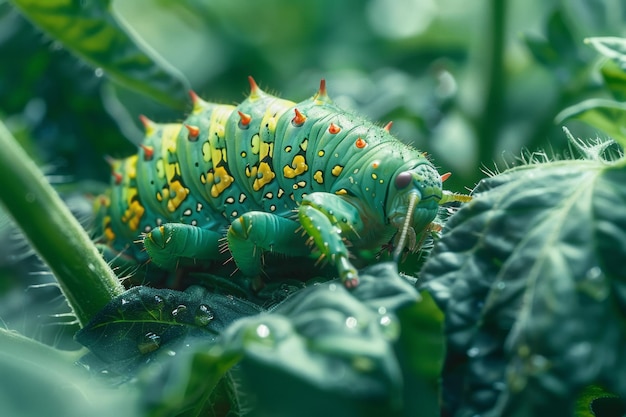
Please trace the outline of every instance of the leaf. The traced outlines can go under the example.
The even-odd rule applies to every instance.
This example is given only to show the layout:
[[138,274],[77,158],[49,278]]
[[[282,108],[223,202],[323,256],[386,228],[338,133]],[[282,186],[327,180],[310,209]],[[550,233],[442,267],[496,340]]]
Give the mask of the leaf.
[[[74,365],[75,353],[61,351],[0,328],[0,416],[51,416],[80,417],[84,416],[99,417],[111,416],[128,417],[139,416],[137,391],[131,387],[125,390],[110,389],[95,381],[86,371]],[[36,402],[32,399],[36,394]]]
[[623,417],[626,412],[626,408],[623,401],[613,394],[608,392],[599,386],[593,385],[585,388],[577,400],[575,417]]
[[186,108],[187,102],[186,93],[189,89],[188,84],[183,75],[162,59],[143,42],[127,33],[125,27],[118,22],[110,12],[110,1],[104,0],[81,1],[77,0],[12,0],[13,4],[32,22],[54,39],[60,42],[67,48],[94,67],[102,70],[114,81],[136,91],[146,94],[159,101],[181,110]]
[[202,287],[194,286],[183,292],[164,289],[156,289],[138,286],[130,289],[107,305],[91,322],[77,333],[76,340],[89,348],[92,354],[82,360],[92,366],[99,366],[108,373],[125,378],[132,375],[140,364],[153,360],[159,353],[175,354],[177,350],[186,340],[195,338],[206,341],[211,341],[232,322],[238,319],[259,313],[261,308],[244,300],[220,294],[212,294]]
[[564,161],[519,167],[482,181],[475,190],[476,198],[452,217],[446,226],[447,230],[425,265],[422,274],[425,284],[444,311],[448,348],[443,374],[445,413],[452,415],[486,414],[507,416],[570,415],[573,409],[575,394],[585,386],[596,382],[624,398],[626,394],[626,358],[622,354],[626,348],[624,313],[626,309],[626,218],[626,173],[622,160],[612,163],[597,161]]
[[613,61],[606,61],[600,69],[602,76],[609,90],[615,99],[622,102],[626,100],[626,72]]
[[[438,415],[438,402],[434,383],[410,366],[400,365],[395,348],[399,342],[402,350],[414,348],[421,343],[420,334],[430,335],[425,345],[440,348],[438,352],[427,352],[424,345],[416,350],[424,354],[423,360],[442,359],[441,314],[432,303],[422,303],[414,285],[399,277],[395,264],[384,263],[360,271],[361,282],[355,291],[347,291],[339,281],[313,285],[298,292],[271,311],[236,321],[223,332],[215,345],[197,346],[195,352],[170,362],[164,371],[146,391],[151,393],[151,410],[158,410],[167,416],[176,409],[189,409],[189,416],[201,415],[211,409],[205,381],[213,378],[238,363],[228,374],[227,387],[236,381],[231,406],[233,410],[250,409],[257,415],[287,416],[354,415]],[[420,363],[415,368],[425,365],[417,358],[406,358],[411,352],[404,352],[401,358]],[[409,326],[424,323],[424,329]],[[429,316],[434,313],[434,324]]]
[[617,37],[591,37],[585,39],[585,43],[589,44],[593,47],[600,53],[606,57],[616,61],[624,69],[626,66],[626,39]]
[[576,119],[581,120],[591,125],[596,128],[603,130],[624,147],[626,144],[626,104],[604,99],[590,99],[569,107],[560,112],[555,118],[555,123],[559,124],[569,119]]

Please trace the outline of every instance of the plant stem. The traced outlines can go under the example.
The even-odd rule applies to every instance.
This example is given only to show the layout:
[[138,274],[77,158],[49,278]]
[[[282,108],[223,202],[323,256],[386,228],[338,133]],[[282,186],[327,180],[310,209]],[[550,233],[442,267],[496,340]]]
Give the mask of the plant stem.
[[504,59],[504,50],[506,39],[506,22],[507,0],[490,0],[489,29],[488,36],[485,78],[487,82],[485,90],[485,100],[482,115],[478,128],[478,134],[481,144],[481,150],[480,161],[487,161],[493,158],[492,151],[496,148],[496,144],[502,123],[504,111],[505,82]]
[[124,289],[115,275],[103,259],[86,233],[34,163],[17,143],[4,124],[0,121],[0,177],[3,181],[0,191],[0,199],[28,239],[33,247],[48,265],[56,278],[64,295],[82,327],[103,307],[114,297],[122,293]]

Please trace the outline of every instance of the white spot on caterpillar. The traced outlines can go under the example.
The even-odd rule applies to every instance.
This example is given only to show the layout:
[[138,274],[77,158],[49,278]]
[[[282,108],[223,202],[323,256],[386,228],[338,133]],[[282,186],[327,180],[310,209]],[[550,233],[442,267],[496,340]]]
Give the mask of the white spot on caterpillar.
[[233,204],[235,201],[233,197],[229,197],[227,198],[226,198],[225,202],[229,204]]

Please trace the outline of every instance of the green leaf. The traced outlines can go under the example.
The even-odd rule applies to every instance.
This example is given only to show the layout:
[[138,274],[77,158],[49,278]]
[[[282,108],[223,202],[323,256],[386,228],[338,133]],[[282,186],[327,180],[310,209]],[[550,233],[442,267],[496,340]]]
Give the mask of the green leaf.
[[604,99],[589,99],[565,109],[558,114],[555,118],[555,122],[559,124],[569,119],[577,119],[585,122],[596,128],[603,130],[624,147],[626,146],[626,104]]
[[[76,417],[88,416],[97,417],[111,416],[128,417],[139,416],[138,409],[137,392],[132,386],[124,390],[106,388],[84,370],[75,366],[76,353],[72,352],[63,352],[0,328],[0,416],[53,416]],[[32,400],[35,394],[36,401]]]
[[445,412],[456,415],[486,414],[508,416],[571,415],[577,391],[593,383],[599,383],[624,398],[626,394],[626,357],[622,354],[626,348],[625,318],[626,302],[626,210],[626,171],[621,160],[612,164],[599,159],[592,161],[564,161],[518,167],[482,181],[475,190],[476,199],[463,207],[446,225],[447,230],[422,270],[426,285],[445,312],[448,349],[443,375]]
[[602,66],[600,70],[603,78],[609,90],[615,99],[619,101],[626,101],[626,71],[613,61],[606,61]]
[[[238,320],[223,332],[215,345],[197,345],[195,351],[168,363],[160,376],[150,380],[162,382],[149,385],[152,415],[171,415],[175,410],[188,409],[188,416],[210,415],[214,407],[209,399],[216,375],[220,376],[236,363],[222,383],[229,394],[231,410],[253,409],[257,415],[287,416],[410,415],[438,416],[438,398],[434,381],[418,373],[432,371],[422,362],[430,360],[442,363],[441,314],[428,298],[423,305],[412,283],[399,277],[395,264],[384,263],[360,271],[361,282],[355,291],[347,291],[339,281],[313,285],[298,292],[269,312]],[[402,365],[397,358],[417,363],[416,367]],[[422,358],[407,357],[416,353],[423,354]],[[436,352],[426,351],[430,347],[437,348]]]
[[129,34],[124,26],[117,21],[110,10],[110,1],[104,0],[81,1],[77,0],[10,0],[28,19],[54,39],[60,42],[67,48],[94,67],[103,70],[105,74],[118,83],[178,109],[185,109],[188,102],[186,93],[189,89],[188,84],[183,75],[162,59],[144,43],[139,39]]
[[545,39],[533,34],[524,34],[523,39],[526,45],[535,59],[541,64],[549,68],[554,68],[558,67],[560,63],[559,54],[549,42]]
[[585,43],[587,43],[594,47],[597,51],[608,58],[616,61],[623,69],[626,68],[626,38],[612,37],[591,37],[585,39]]
[[224,328],[237,319],[259,313],[261,308],[244,300],[220,294],[212,294],[202,287],[194,286],[183,292],[165,289],[156,289],[138,286],[130,289],[112,301],[86,326],[77,333],[76,340],[89,348],[92,353],[82,360],[93,368],[97,367],[123,379],[133,375],[138,365],[151,360],[164,351],[166,355],[176,354],[178,348],[190,339],[213,341]]
[[575,417],[623,417],[626,413],[626,407],[621,399],[615,395],[605,390],[601,387],[593,384],[592,386],[586,387],[578,398],[576,405]]

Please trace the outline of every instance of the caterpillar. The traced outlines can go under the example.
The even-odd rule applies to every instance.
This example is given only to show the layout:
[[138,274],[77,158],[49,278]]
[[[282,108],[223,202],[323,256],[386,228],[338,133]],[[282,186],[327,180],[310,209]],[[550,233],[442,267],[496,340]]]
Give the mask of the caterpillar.
[[249,76],[250,94],[239,106],[208,103],[191,91],[193,110],[182,124],[159,124],[142,117],[146,135],[136,155],[112,163],[112,184],[108,195],[100,200],[99,215],[104,243],[116,253],[123,253],[139,262],[149,259],[160,268],[172,271],[185,259],[200,263],[231,258],[244,276],[255,277],[261,273],[264,253],[269,251],[290,256],[315,256],[335,266],[344,285],[349,288],[358,285],[358,273],[350,258],[350,251],[379,248],[393,241],[395,260],[406,248],[415,251],[428,233],[441,205],[453,202],[468,202],[472,197],[441,190],[448,173],[442,177],[423,153],[403,143],[390,134],[390,125],[381,127],[339,108],[329,97],[323,79],[316,94],[298,104],[266,93]]

